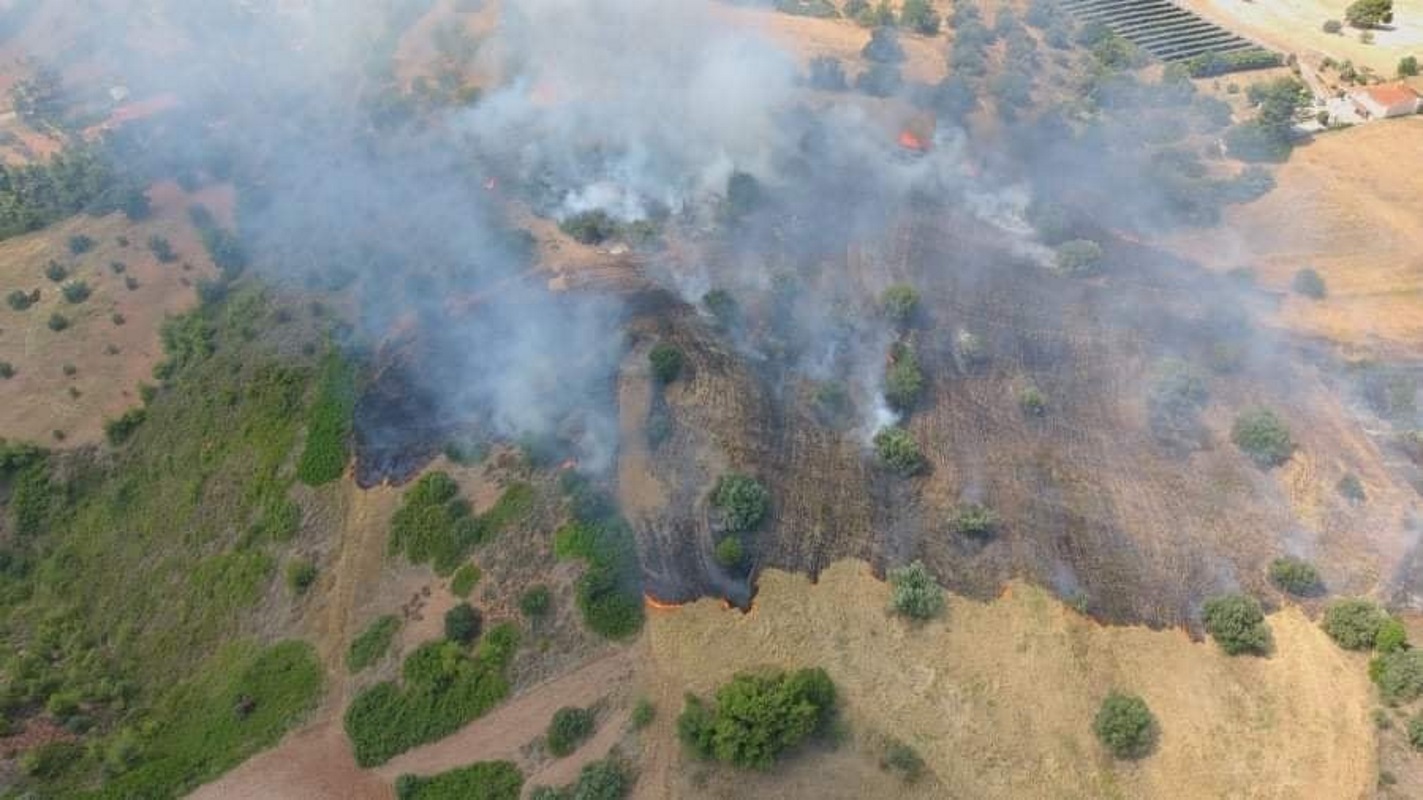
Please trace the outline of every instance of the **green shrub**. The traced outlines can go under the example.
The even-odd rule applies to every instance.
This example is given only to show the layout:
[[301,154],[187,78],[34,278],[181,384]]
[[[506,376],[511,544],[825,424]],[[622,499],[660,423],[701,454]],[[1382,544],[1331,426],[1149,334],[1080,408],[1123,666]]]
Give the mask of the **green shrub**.
[[680,375],[684,365],[684,357],[681,351],[674,346],[667,343],[659,343],[649,351],[649,360],[654,378],[661,384],[667,384],[676,380]]
[[941,17],[928,0],[904,0],[900,12],[900,24],[920,34],[927,36],[937,36],[940,30]]
[[9,361],[0,361],[0,379],[10,379],[17,373],[14,367]]
[[639,568],[636,558],[636,547],[631,532],[621,520],[610,518],[599,521],[577,521],[564,525],[555,534],[555,555],[560,558],[578,558],[587,562],[588,567],[575,586],[576,602],[586,626],[606,638],[621,639],[634,635],[642,626],[644,610],[639,584]]
[[51,281],[55,283],[60,283],[67,279],[69,275],[68,269],[58,262],[52,260],[47,264],[44,275]]
[[14,290],[7,295],[7,303],[12,310],[19,311],[25,311],[34,303],[30,294],[20,290]]
[[1397,69],[1397,74],[1400,78],[1407,77],[1414,77],[1420,75],[1420,66],[1418,56],[1409,55],[1400,59]]
[[446,639],[464,645],[468,645],[478,638],[482,630],[483,620],[481,613],[466,602],[458,604],[447,611],[444,616],[444,634]]
[[956,534],[978,538],[987,538],[995,534],[1001,522],[998,514],[988,507],[978,503],[965,503],[956,507],[949,519],[950,530]]
[[314,583],[318,574],[316,565],[307,559],[297,559],[287,565],[285,577],[288,587],[294,594],[303,595]]
[[588,738],[593,734],[595,727],[595,716],[591,710],[573,707],[564,707],[556,711],[547,730],[546,737],[549,751],[556,757],[563,757],[569,755]]
[[177,260],[177,256],[170,242],[167,238],[157,235],[151,235],[147,241],[148,247],[158,261],[164,264],[171,263]]
[[1292,454],[1295,447],[1288,426],[1272,411],[1265,408],[1254,408],[1241,413],[1236,419],[1232,429],[1232,441],[1258,465],[1262,467],[1278,466],[1288,460]]
[[126,442],[133,434],[147,419],[147,410],[141,406],[129,410],[119,417],[105,422],[104,427],[106,438],[112,446],[118,446]]
[[899,740],[892,739],[886,743],[885,749],[880,759],[880,769],[896,772],[906,783],[913,783],[921,777],[925,766],[923,759],[913,748]]
[[66,282],[61,289],[61,293],[66,302],[73,304],[83,303],[91,296],[92,292],[87,283],[81,280]]
[[323,363],[315,400],[309,410],[307,421],[307,439],[297,467],[298,478],[307,485],[318,486],[339,479],[344,472],[349,458],[349,439],[355,399],[354,377],[351,369],[341,357],[333,352],[327,355]]
[[1323,591],[1322,580],[1316,568],[1308,562],[1294,557],[1280,557],[1271,562],[1269,569],[1269,577],[1272,583],[1282,590],[1294,595],[1304,597],[1317,595]]
[[456,597],[467,598],[482,576],[482,571],[475,565],[466,563],[461,566],[453,573],[450,583],[450,590]]
[[886,373],[886,382],[885,397],[890,406],[897,411],[904,412],[911,410],[918,401],[923,390],[924,378],[914,349],[907,344],[897,342],[891,347],[890,363]]
[[1407,636],[1407,631],[1402,621],[1390,615],[1380,626],[1375,636],[1374,649],[1381,653],[1389,653],[1399,651],[1408,647]]
[[396,792],[398,800],[518,800],[523,786],[523,775],[515,764],[507,761],[480,762],[427,777],[408,774],[399,776],[396,782]]
[[436,471],[423,475],[405,495],[402,506],[392,515],[391,553],[403,553],[412,564],[432,563],[439,574],[450,574],[463,562],[471,548],[486,539],[487,529],[480,519],[471,514],[468,503],[458,497],[458,485],[445,473]]
[[710,503],[720,514],[723,527],[730,532],[739,532],[751,530],[761,523],[769,509],[770,493],[764,486],[751,477],[733,472],[720,476],[710,496]]
[[1380,629],[1388,619],[1388,614],[1376,604],[1367,600],[1355,598],[1339,600],[1331,604],[1326,610],[1322,625],[1326,633],[1342,647],[1352,650],[1365,650],[1373,648]]
[[532,619],[544,617],[550,612],[552,604],[552,595],[548,585],[538,584],[527,588],[520,596],[519,605],[521,612],[524,616]]
[[883,291],[880,298],[880,305],[886,317],[896,324],[902,326],[907,325],[912,322],[920,307],[920,295],[914,287],[902,284],[891,286]]
[[1228,594],[1207,600],[1204,606],[1203,617],[1205,628],[1229,656],[1247,653],[1266,654],[1271,646],[1271,635],[1259,603],[1254,598],[1241,594]]
[[1114,691],[1105,698],[1094,721],[1094,732],[1105,747],[1117,758],[1136,759],[1149,754],[1154,746],[1157,736],[1157,728],[1155,718],[1142,698]]
[[567,235],[581,243],[591,245],[600,244],[618,235],[621,226],[608,213],[600,209],[596,209],[572,215],[560,222],[559,227]]
[[640,730],[646,728],[654,719],[656,712],[655,707],[651,701],[645,697],[638,699],[630,715],[630,720],[632,727],[636,730]]
[[740,539],[735,535],[729,535],[718,542],[714,550],[714,557],[718,564],[727,569],[733,569],[738,567],[743,563],[745,556],[745,549]]
[[62,314],[57,312],[52,314],[47,321],[47,325],[50,330],[56,332],[60,332],[66,329],[70,326],[70,320]]
[[1367,495],[1362,483],[1356,475],[1349,473],[1342,477],[1336,485],[1337,492],[1352,503],[1358,504],[1366,501]]
[[68,247],[71,253],[77,256],[88,252],[93,249],[96,243],[94,239],[86,235],[76,235],[70,236],[68,240]]
[[734,325],[739,316],[739,308],[737,303],[730,293],[723,289],[713,289],[705,294],[702,299],[702,305],[717,321],[719,327],[728,328]]
[[1033,384],[1021,389],[1018,395],[1018,403],[1022,412],[1029,416],[1040,417],[1046,414],[1048,407],[1048,401],[1046,395]]
[[1311,268],[1305,268],[1296,272],[1291,282],[1291,289],[1297,293],[1315,300],[1323,300],[1328,293],[1323,279],[1317,271]]
[[1407,726],[1407,739],[1414,750],[1423,750],[1423,714],[1419,714],[1410,719]]
[[945,605],[944,592],[923,563],[917,560],[907,566],[890,570],[888,576],[892,589],[891,608],[897,613],[915,620],[925,620],[938,616],[943,610]]
[[1064,274],[1076,276],[1091,276],[1100,272],[1103,265],[1104,254],[1100,245],[1093,240],[1079,239],[1065,242],[1057,246],[1055,253],[1055,263],[1058,270]]
[[690,695],[678,721],[679,738],[699,757],[712,758],[740,767],[767,769],[787,750],[826,728],[835,708],[836,688],[822,669],[803,669],[793,673],[774,671],[740,674],[716,690],[714,707],[709,708],[697,697]]
[[391,682],[379,683],[359,693],[347,709],[344,720],[346,731],[353,744],[357,761],[363,767],[375,766],[415,746],[443,738],[489,710],[507,696],[510,686],[504,673],[513,656],[518,636],[512,626],[501,624],[487,633],[476,655],[467,655],[459,645],[445,640],[424,644],[408,657],[403,668],[403,687]]
[[1391,705],[1411,702],[1423,695],[1423,650],[1409,649],[1396,651],[1378,656],[1371,665],[1370,670],[1384,700]]
[[915,440],[907,430],[898,426],[888,426],[875,435],[873,441],[878,458],[885,466],[902,476],[908,477],[920,473],[928,465]]
[[400,619],[393,615],[386,615],[376,619],[350,643],[346,658],[346,664],[349,671],[353,673],[360,672],[385,656],[389,649],[394,637],[400,626]]

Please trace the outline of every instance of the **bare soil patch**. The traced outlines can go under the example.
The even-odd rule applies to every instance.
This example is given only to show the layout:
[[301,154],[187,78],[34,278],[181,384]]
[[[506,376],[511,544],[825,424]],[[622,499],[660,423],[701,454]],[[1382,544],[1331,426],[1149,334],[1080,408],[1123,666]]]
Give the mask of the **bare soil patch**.
[[[650,617],[647,673],[662,712],[649,735],[659,743],[672,738],[683,691],[707,692],[738,671],[764,666],[826,668],[842,693],[843,712],[852,732],[890,732],[916,748],[925,759],[938,797],[1283,797],[1358,798],[1371,795],[1376,775],[1376,752],[1369,713],[1373,696],[1362,657],[1342,652],[1295,606],[1269,616],[1277,650],[1268,658],[1228,658],[1212,643],[1194,642],[1182,631],[1096,625],[1032,586],[1013,582],[999,599],[984,604],[951,596],[945,618],[917,628],[886,615],[889,591],[863,563],[847,561],[832,565],[813,586],[803,577],[775,571],[763,574],[755,611],[744,615],[707,600]],[[806,753],[804,765],[764,775],[694,767],[672,746],[658,745],[645,764],[638,797],[893,796],[873,770],[853,767],[869,758],[860,746]],[[1142,694],[1159,719],[1161,732],[1158,751],[1138,764],[1116,764],[1104,755],[1090,728],[1100,698],[1114,688]],[[865,783],[844,785],[858,771]]]

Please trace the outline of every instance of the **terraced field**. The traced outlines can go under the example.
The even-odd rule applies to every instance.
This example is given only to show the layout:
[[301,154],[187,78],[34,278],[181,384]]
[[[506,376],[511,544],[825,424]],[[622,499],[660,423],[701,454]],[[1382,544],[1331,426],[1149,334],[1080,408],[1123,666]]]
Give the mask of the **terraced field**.
[[1197,59],[1219,58],[1222,66],[1218,71],[1262,65],[1272,53],[1256,43],[1219,26],[1168,0],[1064,0],[1063,6],[1083,23],[1100,23],[1154,57],[1167,62],[1187,61]]

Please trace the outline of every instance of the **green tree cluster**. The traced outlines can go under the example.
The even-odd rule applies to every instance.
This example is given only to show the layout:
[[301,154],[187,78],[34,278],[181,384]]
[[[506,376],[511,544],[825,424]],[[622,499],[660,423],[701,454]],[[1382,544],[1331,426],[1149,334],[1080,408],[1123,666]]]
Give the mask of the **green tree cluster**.
[[833,715],[837,691],[825,671],[817,668],[793,672],[769,671],[740,674],[716,690],[714,703],[710,706],[694,695],[688,695],[685,707],[677,722],[679,737],[700,758],[712,758],[740,767],[767,769],[786,751],[825,728]]
[[1099,740],[1116,758],[1129,759],[1138,759],[1150,753],[1154,746],[1157,736],[1156,720],[1144,700],[1138,696],[1114,691],[1105,698],[1094,721],[1093,728]]
[[729,532],[745,532],[753,529],[763,521],[769,509],[770,493],[761,483],[747,475],[733,472],[720,476],[710,495],[710,504],[720,515],[723,527]]
[[1207,599],[1203,611],[1203,621],[1206,629],[1228,655],[1236,655],[1248,653],[1267,654],[1271,646],[1272,638],[1259,603],[1251,596],[1234,593]]

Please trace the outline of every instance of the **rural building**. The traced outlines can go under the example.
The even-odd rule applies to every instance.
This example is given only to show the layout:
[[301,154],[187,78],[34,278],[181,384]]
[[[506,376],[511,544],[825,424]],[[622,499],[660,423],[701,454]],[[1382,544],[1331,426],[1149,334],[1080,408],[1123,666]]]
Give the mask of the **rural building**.
[[1423,106],[1423,98],[1411,88],[1401,83],[1384,85],[1372,86],[1351,92],[1350,97],[1362,114],[1372,118],[1379,119],[1404,116],[1418,113]]

